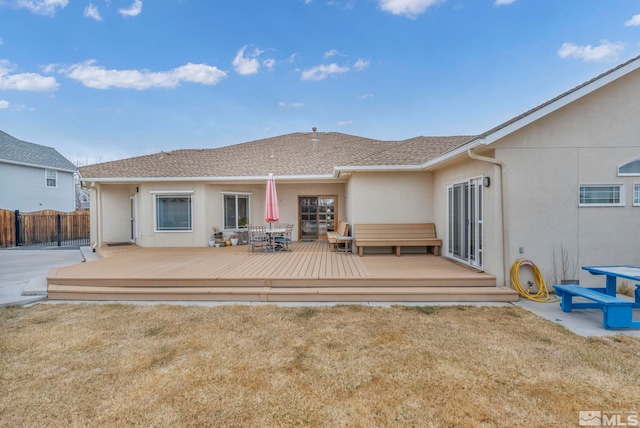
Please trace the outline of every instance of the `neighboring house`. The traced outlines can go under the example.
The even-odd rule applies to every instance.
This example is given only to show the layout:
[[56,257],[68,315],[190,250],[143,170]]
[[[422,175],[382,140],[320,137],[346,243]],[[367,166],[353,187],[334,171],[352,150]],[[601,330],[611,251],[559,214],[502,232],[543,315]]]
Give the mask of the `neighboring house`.
[[64,212],[70,212],[75,211],[75,184],[74,175],[77,171],[76,166],[52,148],[19,140],[10,135],[0,131],[0,208],[25,212],[45,210],[54,210]]
[[583,265],[640,264],[640,241],[636,235],[640,222],[640,56],[578,87],[477,137],[419,137],[402,141],[379,141],[336,133],[296,133],[215,149],[173,151],[89,166],[79,169],[86,185],[91,186],[92,240],[99,244],[130,240],[141,246],[206,246],[213,225],[231,232],[250,223],[262,224],[266,176],[275,173],[282,221],[295,224],[295,239],[319,239],[340,219],[350,224],[434,222],[443,241],[442,255],[496,276],[498,284],[509,285],[509,269],[518,258],[530,259],[547,275],[556,270],[555,279],[579,279],[582,284],[602,283],[579,269]]

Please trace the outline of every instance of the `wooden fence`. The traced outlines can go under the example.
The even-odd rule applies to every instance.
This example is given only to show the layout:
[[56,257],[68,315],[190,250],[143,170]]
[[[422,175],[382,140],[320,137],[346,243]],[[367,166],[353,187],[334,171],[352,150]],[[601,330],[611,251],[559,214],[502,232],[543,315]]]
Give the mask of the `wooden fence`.
[[39,245],[88,245],[90,232],[88,211],[79,211],[68,213],[48,210],[26,213],[19,213],[14,211],[0,210],[0,247]]
[[3,248],[15,246],[16,239],[15,220],[16,216],[14,211],[0,210],[0,248]]

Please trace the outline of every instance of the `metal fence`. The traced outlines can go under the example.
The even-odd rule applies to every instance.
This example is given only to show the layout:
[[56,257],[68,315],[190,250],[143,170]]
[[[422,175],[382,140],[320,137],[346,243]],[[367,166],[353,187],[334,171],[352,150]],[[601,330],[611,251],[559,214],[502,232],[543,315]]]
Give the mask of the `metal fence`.
[[89,211],[80,211],[65,213],[49,210],[26,213],[15,211],[0,210],[0,247],[25,246],[82,246],[89,245],[90,232]]

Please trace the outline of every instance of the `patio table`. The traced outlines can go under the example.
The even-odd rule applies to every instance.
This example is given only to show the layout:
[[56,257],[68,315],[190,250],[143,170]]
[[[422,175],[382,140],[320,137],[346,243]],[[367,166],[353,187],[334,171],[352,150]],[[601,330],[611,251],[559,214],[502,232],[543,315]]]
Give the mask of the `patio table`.
[[585,266],[581,269],[585,270],[594,275],[606,275],[605,289],[594,289],[603,292],[611,296],[616,296],[616,288],[617,278],[628,279],[636,284],[634,309],[640,307],[640,286],[637,284],[640,283],[640,267],[627,265],[621,266]]
[[287,229],[283,228],[266,228],[265,232],[267,233],[268,239],[268,248],[264,251],[267,252],[273,252],[275,251],[273,245],[273,235],[285,233]]

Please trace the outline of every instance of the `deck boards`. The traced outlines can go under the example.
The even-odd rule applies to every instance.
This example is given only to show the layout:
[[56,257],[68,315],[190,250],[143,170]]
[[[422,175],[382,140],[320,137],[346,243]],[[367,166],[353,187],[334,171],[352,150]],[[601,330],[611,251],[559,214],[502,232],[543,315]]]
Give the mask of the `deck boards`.
[[273,253],[247,252],[247,246],[219,248],[144,248],[133,245],[129,246],[107,247],[96,249],[102,259],[51,270],[48,277],[49,299],[108,300],[230,300],[253,301],[515,301],[518,297],[513,290],[497,287],[495,277],[460,266],[444,258],[427,254],[385,255],[367,255],[363,257],[331,251],[325,241],[292,243],[292,252]]

